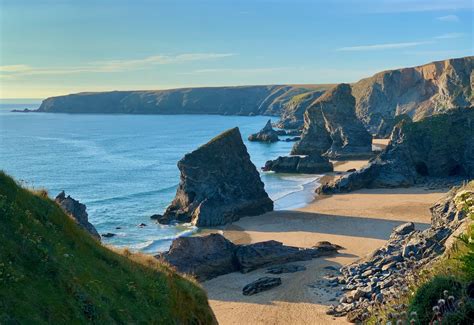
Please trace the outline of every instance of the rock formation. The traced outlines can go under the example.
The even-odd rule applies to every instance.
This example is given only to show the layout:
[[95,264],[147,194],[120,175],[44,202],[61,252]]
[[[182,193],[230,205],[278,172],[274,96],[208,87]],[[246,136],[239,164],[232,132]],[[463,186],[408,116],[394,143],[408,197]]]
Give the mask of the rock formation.
[[327,185],[322,186],[318,191],[322,193],[329,193],[346,192],[363,188],[392,187],[409,186],[422,182],[431,177],[446,177],[455,176],[467,178],[474,178],[474,108],[464,108],[464,109],[452,110],[448,113],[429,117],[418,122],[410,122],[405,120],[396,126],[391,135],[391,142],[379,156],[371,161],[367,166],[358,171],[349,174]]
[[273,202],[266,193],[258,172],[250,159],[238,128],[234,128],[224,132],[196,150],[184,156],[178,163],[178,167],[181,173],[180,181],[175,198],[163,215],[167,221],[190,222],[197,226],[213,226],[222,225],[237,220],[241,217],[257,215],[273,210]]
[[278,123],[278,127],[285,129],[300,129],[304,124],[304,114],[309,106],[328,89],[321,89],[300,94],[295,96],[286,104],[284,109],[282,112],[280,120]]
[[264,128],[257,133],[253,134],[251,134],[248,138],[249,141],[272,142],[276,142],[279,141],[278,134],[278,132],[273,129],[270,118],[266,124]]
[[327,243],[313,247],[308,249],[283,245],[282,243],[273,240],[246,245],[236,245],[232,243],[219,234],[211,234],[211,235],[196,237],[181,237],[174,240],[169,251],[164,253],[160,253],[155,257],[165,260],[176,267],[179,271],[184,273],[193,274],[200,282],[220,275],[237,271],[244,273],[260,268],[274,265],[278,265],[291,262],[309,260],[313,258],[335,254],[342,248],[339,246]]
[[314,154],[309,156],[287,156],[283,157],[281,156],[274,160],[267,161],[264,166],[262,170],[269,171],[274,171],[278,173],[295,173],[318,174],[329,172],[333,172],[333,166],[331,162],[325,157]]
[[385,245],[366,257],[340,269],[341,275],[334,279],[346,293],[340,298],[338,305],[330,307],[327,313],[336,316],[343,316],[347,315],[349,320],[362,322],[368,316],[367,311],[374,301],[380,303],[391,300],[398,294],[403,291],[405,286],[409,285],[408,280],[414,274],[418,274],[424,268],[428,268],[445,250],[450,240],[457,237],[468,214],[458,202],[460,195],[470,195],[474,200],[474,192],[454,188],[431,208],[432,214],[432,223],[430,228],[422,231],[416,230],[413,223],[407,223],[396,227]]
[[72,219],[76,221],[77,224],[83,228],[92,235],[92,236],[100,241],[101,237],[95,228],[88,220],[88,215],[86,211],[86,206],[68,195],[67,198],[64,191],[60,192],[55,199],[55,201]]
[[474,56],[467,57],[434,62],[424,65],[411,68],[405,68],[380,72],[371,77],[360,80],[352,86],[352,93],[356,99],[356,113],[373,135],[380,133],[379,127],[390,122],[395,117],[405,113],[416,121],[428,116],[446,112],[454,108],[474,105],[473,89],[474,71]]
[[277,286],[281,285],[282,281],[281,282],[281,278],[267,277],[262,277],[245,286],[242,291],[243,295],[251,295],[264,291],[269,290]]
[[221,235],[215,234],[201,237],[181,237],[174,240],[168,252],[157,255],[156,258],[162,258],[177,268],[180,272],[195,275],[199,281],[204,281],[218,276],[224,274],[234,272],[238,270],[238,266],[235,260],[235,252],[236,246]]
[[293,147],[292,154],[306,155],[311,154],[323,154],[328,157],[334,159],[361,158],[366,158],[372,154],[371,145],[372,137],[366,130],[355,114],[355,100],[351,93],[350,85],[346,84],[341,84],[328,91],[320,97],[310,106],[305,114],[305,123],[301,141]]

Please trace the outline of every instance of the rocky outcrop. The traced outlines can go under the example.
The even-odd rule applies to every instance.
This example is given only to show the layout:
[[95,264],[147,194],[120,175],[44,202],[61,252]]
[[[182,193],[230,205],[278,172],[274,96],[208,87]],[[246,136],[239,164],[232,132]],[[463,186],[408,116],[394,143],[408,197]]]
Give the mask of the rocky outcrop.
[[139,114],[209,114],[232,115],[271,115],[278,116],[284,108],[286,103],[298,94],[306,92],[318,87],[318,85],[271,85],[267,86],[208,87],[196,88],[186,88],[150,91],[123,91],[101,92],[94,93],[90,92],[73,94],[48,98],[44,100],[38,111],[42,112],[63,113]]
[[392,133],[390,143],[380,155],[361,170],[351,173],[333,182],[318,189],[320,193],[328,193],[346,192],[363,188],[393,187],[410,186],[422,182],[431,177],[454,177],[474,178],[474,108],[466,108],[451,111],[445,114],[429,117],[418,122],[409,122],[405,120],[398,124]]
[[175,198],[163,215],[167,221],[190,222],[197,226],[219,226],[237,220],[241,217],[257,215],[273,210],[273,202],[268,196],[264,189],[264,185],[260,178],[258,171],[252,163],[238,128],[234,128],[224,132],[196,150],[185,155],[178,163],[178,167],[181,173],[180,181]]
[[267,161],[262,169],[265,171],[274,171],[278,173],[295,173],[318,174],[329,172],[333,172],[333,166],[331,162],[325,157],[314,154],[309,156],[281,156],[274,160]]
[[181,237],[174,240],[168,252],[159,254],[155,257],[163,259],[177,268],[180,272],[194,275],[200,281],[202,281],[216,277],[223,274],[234,272],[238,270],[238,264],[236,263],[235,254],[236,245],[235,245],[221,235],[215,234],[199,237]]
[[273,129],[271,122],[271,120],[268,120],[264,128],[257,133],[253,134],[251,134],[248,138],[249,141],[270,142],[270,143],[279,141],[278,132]]
[[269,290],[277,286],[281,285],[282,281],[281,282],[281,278],[269,277],[262,277],[245,286],[242,291],[243,295],[247,295],[246,296],[255,294],[264,291]]
[[304,114],[309,106],[328,89],[332,87],[329,86],[325,89],[321,89],[303,93],[295,96],[286,104],[283,110],[279,121],[277,126],[284,129],[299,129],[303,127],[304,123]]
[[378,134],[382,131],[378,127],[391,122],[395,116],[406,114],[416,121],[428,116],[446,112],[454,108],[474,105],[473,89],[474,71],[474,56],[434,62],[421,66],[384,71],[362,80],[352,85],[352,93],[356,100],[356,113],[371,133]]
[[178,271],[194,275],[198,280],[203,281],[220,275],[237,271],[246,273],[259,268],[292,262],[309,260],[313,258],[335,254],[342,248],[339,246],[327,243],[313,247],[308,249],[284,245],[280,242],[274,240],[245,245],[235,245],[219,234],[212,234],[207,236],[197,237],[181,237],[174,240],[169,251],[164,253],[160,253],[156,257],[164,260],[176,267]]
[[364,321],[369,315],[368,311],[374,303],[385,303],[397,298],[398,294],[406,291],[411,282],[416,281],[414,277],[423,269],[429,267],[436,259],[444,253],[450,239],[454,238],[458,235],[458,231],[466,220],[467,213],[463,208],[463,204],[459,204],[460,195],[469,195],[474,201],[474,192],[455,188],[431,208],[433,214],[431,227],[422,231],[416,230],[413,223],[407,223],[396,227],[385,245],[366,257],[354,263],[340,268],[341,275],[335,279],[345,293],[340,299],[338,304],[330,307],[327,313],[336,316],[348,316],[349,321]]
[[305,115],[305,123],[301,141],[294,146],[292,150],[292,154],[306,155],[309,154],[322,154],[332,159],[345,159],[366,158],[372,155],[372,146],[371,148],[372,137],[366,130],[355,114],[355,100],[351,93],[351,87],[347,84],[340,84],[327,92],[316,100],[308,109]]
[[63,191],[56,196],[55,201],[76,223],[92,235],[92,236],[100,241],[101,237],[95,228],[88,220],[88,215],[86,211],[86,206],[68,195],[67,198],[64,191]]

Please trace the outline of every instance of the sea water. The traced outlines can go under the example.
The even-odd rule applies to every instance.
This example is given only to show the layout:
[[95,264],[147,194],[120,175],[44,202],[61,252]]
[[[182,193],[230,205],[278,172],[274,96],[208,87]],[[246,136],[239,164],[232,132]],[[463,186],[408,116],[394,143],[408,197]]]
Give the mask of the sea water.
[[[36,108],[38,105],[10,104],[0,104],[0,168],[29,188],[45,188],[53,199],[61,190],[86,205],[90,221],[100,233],[115,233],[114,237],[102,239],[107,244],[152,253],[168,249],[172,240],[178,236],[189,235],[196,231],[195,227],[188,225],[167,226],[158,224],[149,219],[152,214],[162,213],[174,197],[179,180],[178,160],[223,131],[236,126],[240,129],[252,161],[259,170],[269,196],[273,199],[277,210],[296,208],[312,200],[317,175],[288,175],[260,171],[266,161],[289,153],[294,142],[279,142],[270,144],[247,141],[247,137],[264,126],[269,117],[257,116],[253,117],[206,115],[99,115],[32,113],[12,113],[10,109]],[[148,226],[139,227],[142,222]]]

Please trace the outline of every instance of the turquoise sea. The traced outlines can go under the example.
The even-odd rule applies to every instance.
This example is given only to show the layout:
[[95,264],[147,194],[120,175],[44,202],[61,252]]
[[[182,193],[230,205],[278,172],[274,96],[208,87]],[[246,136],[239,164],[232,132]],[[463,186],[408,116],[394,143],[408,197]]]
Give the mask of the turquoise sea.
[[[288,154],[293,142],[266,144],[247,141],[248,135],[261,129],[269,118],[261,116],[251,117],[204,115],[83,115],[36,113],[11,113],[10,109],[37,108],[38,104],[0,104],[0,168],[28,187],[47,189],[52,199],[62,190],[87,205],[90,222],[94,224],[100,233],[110,232],[117,233],[115,237],[102,239],[107,244],[152,253],[168,249],[171,242],[176,236],[192,234],[197,229],[189,225],[165,226],[154,223],[149,217],[155,213],[162,213],[173,198],[179,181],[179,171],[176,165],[185,153],[192,151],[226,129],[239,126],[252,160],[258,169],[269,159]],[[310,201],[318,175],[287,175],[261,172],[261,177],[270,196],[275,202],[275,209],[287,209],[301,206]],[[137,227],[141,223],[146,223],[147,227]]]

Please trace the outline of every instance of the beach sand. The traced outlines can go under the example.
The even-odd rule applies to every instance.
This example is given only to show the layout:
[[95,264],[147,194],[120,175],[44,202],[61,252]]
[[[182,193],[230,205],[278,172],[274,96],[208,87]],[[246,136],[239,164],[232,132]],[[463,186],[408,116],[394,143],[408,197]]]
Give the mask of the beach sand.
[[[334,272],[324,268],[328,266],[338,267],[348,264],[382,246],[395,226],[408,221],[414,221],[418,229],[429,227],[430,219],[429,207],[449,189],[430,191],[423,188],[417,188],[361,190],[350,193],[318,198],[306,207],[289,211],[277,211],[254,217],[246,217],[225,227],[222,231],[227,238],[236,243],[243,244],[269,240],[278,240],[287,245],[303,247],[310,247],[319,241],[327,241],[346,247],[339,255],[314,259],[310,261],[293,263],[306,266],[307,271],[279,275],[282,279],[282,286],[251,296],[242,296],[242,289],[245,285],[267,274],[263,268],[246,274],[234,273],[226,275],[204,282],[203,286],[207,291],[211,306],[220,324],[329,324],[346,323],[345,318],[334,318],[325,314],[327,306],[335,303],[337,289],[326,286],[326,282],[319,283],[327,273]],[[367,161],[349,161],[337,165],[336,171],[345,171],[351,168],[361,168]]]

